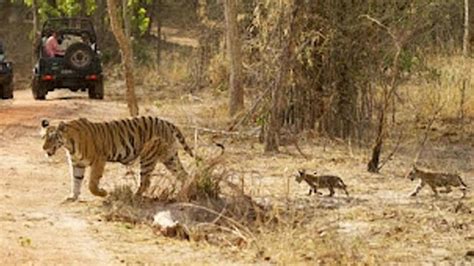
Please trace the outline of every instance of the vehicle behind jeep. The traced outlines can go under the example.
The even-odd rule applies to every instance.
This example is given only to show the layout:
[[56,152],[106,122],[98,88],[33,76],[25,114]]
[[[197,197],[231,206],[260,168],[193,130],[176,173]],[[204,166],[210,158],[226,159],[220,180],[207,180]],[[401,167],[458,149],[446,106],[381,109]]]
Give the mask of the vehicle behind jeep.
[[[97,41],[95,31],[91,20],[86,18],[54,18],[46,21],[43,25],[40,38],[36,45],[37,64],[35,65],[32,82],[32,87],[33,95],[36,100],[44,100],[48,92],[57,89],[69,89],[74,92],[88,90],[89,99],[103,99],[104,94],[103,77],[100,55],[96,43]],[[54,32],[58,37],[59,49],[64,51],[64,55],[49,56],[46,50],[46,42]]]
[[6,60],[4,49],[2,42],[0,40],[0,99],[9,99],[13,98],[13,70],[12,63]]

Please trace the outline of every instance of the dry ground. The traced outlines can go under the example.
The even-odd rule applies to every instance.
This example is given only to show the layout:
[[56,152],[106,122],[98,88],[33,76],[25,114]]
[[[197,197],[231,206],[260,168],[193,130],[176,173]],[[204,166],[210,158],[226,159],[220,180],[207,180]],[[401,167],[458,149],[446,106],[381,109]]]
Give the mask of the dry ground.
[[[215,246],[208,244],[174,240],[154,234],[149,227],[116,222],[105,222],[101,211],[102,199],[92,196],[84,186],[81,202],[60,204],[69,192],[69,178],[64,153],[47,160],[42,153],[38,126],[41,118],[48,118],[55,121],[83,116],[93,120],[104,120],[126,116],[126,105],[112,101],[89,101],[83,93],[53,92],[45,102],[33,101],[30,91],[16,91],[14,101],[0,101],[0,221],[0,261],[4,264],[117,264],[121,263],[184,264],[298,263],[375,263],[390,262],[395,263],[460,262],[473,263],[474,259],[464,255],[474,248],[474,191],[461,201],[459,191],[434,199],[427,188],[416,198],[407,197],[416,184],[403,178],[409,168],[415,149],[408,142],[402,149],[404,156],[396,156],[379,175],[366,173],[367,151],[329,143],[301,143],[301,148],[311,157],[307,161],[289,146],[283,154],[272,156],[261,154],[262,146],[253,139],[226,140],[226,166],[236,182],[243,185],[245,192],[262,202],[271,202],[295,216],[282,218],[282,224],[254,232],[256,240],[252,245],[240,248]],[[193,132],[185,125],[197,125],[216,128],[224,126],[223,112],[224,100],[206,95],[201,98],[188,96],[167,100],[159,100],[156,105],[146,104],[142,113],[155,114],[169,119],[182,126],[189,141],[204,147],[208,141],[201,131],[198,143],[193,141]],[[435,168],[460,171],[468,185],[474,187],[473,145],[472,126],[463,142],[430,145],[422,156],[423,165]],[[319,197],[306,197],[307,186],[293,182],[293,177],[299,167],[342,176],[351,194],[350,198],[337,194],[335,198]],[[109,164],[102,184],[109,192],[116,184],[125,183],[134,184],[133,180],[124,177],[126,170],[122,166]],[[169,175],[160,165],[156,171],[157,175]],[[182,155],[186,168],[191,164],[190,158]]]

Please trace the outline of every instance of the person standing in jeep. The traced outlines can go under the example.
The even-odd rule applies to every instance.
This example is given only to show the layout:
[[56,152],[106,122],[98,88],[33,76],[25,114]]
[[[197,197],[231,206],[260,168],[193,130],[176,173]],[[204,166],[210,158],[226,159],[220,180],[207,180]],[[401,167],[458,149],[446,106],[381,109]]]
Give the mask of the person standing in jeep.
[[59,48],[58,39],[57,41],[58,36],[57,31],[53,31],[50,37],[48,37],[44,46],[45,51],[45,55],[48,57],[52,57],[59,56],[59,57],[64,56],[64,51]]

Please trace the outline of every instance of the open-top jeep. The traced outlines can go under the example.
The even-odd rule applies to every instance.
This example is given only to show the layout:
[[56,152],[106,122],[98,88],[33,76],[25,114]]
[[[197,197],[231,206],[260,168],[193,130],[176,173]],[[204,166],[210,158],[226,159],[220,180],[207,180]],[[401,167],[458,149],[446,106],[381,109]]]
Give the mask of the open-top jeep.
[[[89,98],[96,99],[103,99],[104,94],[103,77],[100,55],[96,43],[97,39],[93,25],[90,19],[84,18],[54,18],[46,21],[43,25],[41,33],[41,38],[36,45],[36,52],[38,61],[34,69],[32,84],[33,97],[38,100],[44,100],[48,92],[61,88],[67,88],[74,92],[79,90],[83,91],[88,90]],[[46,42],[54,31],[58,37],[59,49],[64,51],[64,56],[48,56],[46,49]]]
[[13,70],[11,62],[8,62],[5,58],[4,50],[1,41],[0,42],[0,99],[9,99],[13,98]]

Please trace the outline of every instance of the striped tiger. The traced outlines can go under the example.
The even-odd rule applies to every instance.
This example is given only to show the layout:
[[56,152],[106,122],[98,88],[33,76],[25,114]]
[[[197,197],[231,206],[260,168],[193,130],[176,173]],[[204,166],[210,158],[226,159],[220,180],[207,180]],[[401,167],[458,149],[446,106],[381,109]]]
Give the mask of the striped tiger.
[[78,200],[86,166],[91,168],[90,175],[89,188],[92,194],[103,197],[108,193],[103,189],[99,188],[99,182],[104,173],[105,162],[117,162],[127,165],[140,158],[140,184],[136,194],[141,196],[150,185],[150,176],[158,161],[162,162],[169,171],[180,180],[184,181],[188,176],[181,163],[178,154],[177,139],[189,155],[194,157],[192,150],[187,144],[182,133],[174,124],[156,117],[138,117],[129,119],[95,123],[83,118],[66,122],[61,121],[57,126],[51,126],[48,120],[42,120],[41,125],[44,142],[43,149],[49,157],[62,147],[66,149],[71,175],[71,194],[66,200],[71,201]]

